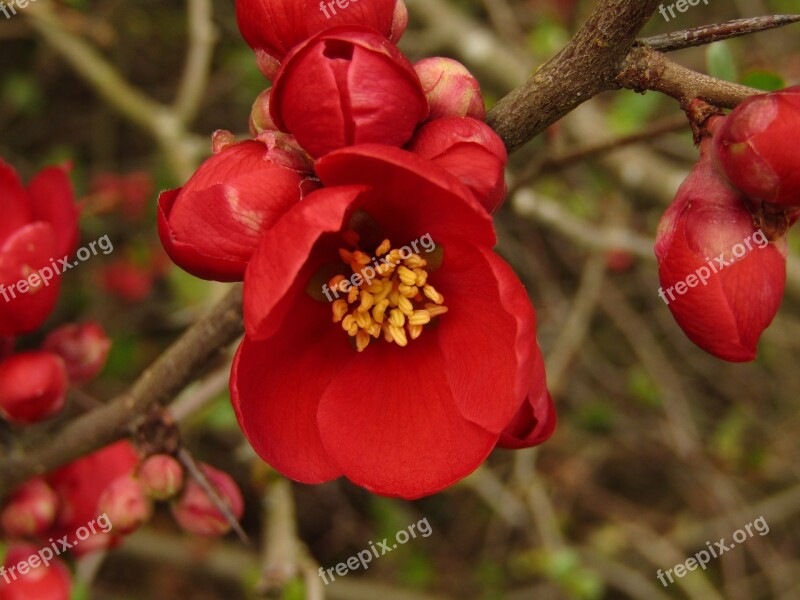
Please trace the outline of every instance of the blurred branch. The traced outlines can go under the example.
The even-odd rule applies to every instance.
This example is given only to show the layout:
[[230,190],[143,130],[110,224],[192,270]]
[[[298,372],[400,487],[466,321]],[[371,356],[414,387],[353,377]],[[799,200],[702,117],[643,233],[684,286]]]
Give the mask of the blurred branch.
[[236,284],[226,296],[202,319],[190,328],[161,355],[139,378],[127,392],[115,398],[105,405],[72,421],[48,440],[46,444],[34,443],[26,447],[16,449],[0,463],[0,499],[15,486],[31,476],[45,473],[61,465],[90,453],[127,435],[152,404],[165,405],[197,375],[219,352],[243,333],[242,314],[242,285]]
[[185,66],[174,105],[174,110],[179,119],[184,123],[188,123],[193,120],[199,110],[208,81],[216,36],[212,21],[213,11],[211,0],[188,0],[188,46]]
[[691,47],[705,45],[718,41],[738,37],[781,27],[798,22],[800,22],[800,15],[773,15],[741,19],[664,34],[638,40],[640,44],[662,52],[669,52]]

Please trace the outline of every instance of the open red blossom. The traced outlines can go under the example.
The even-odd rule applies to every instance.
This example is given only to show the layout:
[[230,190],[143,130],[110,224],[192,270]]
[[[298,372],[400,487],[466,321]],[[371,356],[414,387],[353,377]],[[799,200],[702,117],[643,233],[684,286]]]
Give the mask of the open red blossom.
[[784,90],[752,97],[744,101],[724,120],[714,135],[713,153],[715,162],[725,177],[752,201],[758,205],[762,202],[772,205],[771,209],[795,208],[800,207],[800,159],[797,152],[797,140],[800,135],[800,85]]
[[[535,418],[545,424],[550,418],[543,374],[536,369],[541,359],[536,341],[535,313],[524,288],[508,265],[492,252],[495,239],[490,216],[464,185],[441,168],[407,151],[382,145],[363,145],[337,151],[318,161],[315,169],[326,187],[308,196],[266,233],[246,272],[244,309],[247,334],[237,354],[231,376],[232,401],[241,427],[259,455],[289,478],[315,484],[342,476],[378,494],[411,498],[429,495],[457,482],[480,465],[518,415],[527,396],[536,401]],[[538,426],[527,419],[528,430]]]
[[345,25],[361,25],[377,30],[389,40],[396,43],[405,31],[408,21],[407,11],[403,0],[236,0],[236,13],[238,25],[244,39],[256,53],[259,67],[267,78],[274,79],[280,63],[293,48],[317,33],[333,27]]
[[18,543],[10,546],[4,560],[5,577],[0,578],[0,600],[69,600],[71,591],[71,577],[68,569],[59,558],[50,558],[44,553],[45,562],[39,552],[39,548],[31,544],[23,543]]
[[786,241],[782,238],[771,244],[764,232],[756,228],[742,196],[726,184],[713,168],[709,155],[710,138],[701,143],[701,159],[677,193],[676,197],[659,224],[655,249],[659,265],[660,295],[689,339],[709,353],[728,361],[741,362],[754,360],[760,335],[777,313],[784,292],[786,273]]
[[428,115],[428,105],[418,77],[411,63],[396,47],[375,31],[362,27],[339,27],[321,33],[295,49],[287,58],[276,79],[270,98],[270,111],[275,125],[281,130],[291,133],[305,150],[315,158],[342,147],[373,142],[402,147],[411,137],[416,127]]
[[310,184],[305,161],[280,133],[257,140],[250,140],[231,145],[204,162],[183,188],[162,192],[158,201],[158,229],[162,244],[173,261],[186,271],[200,278],[224,281],[241,281],[248,261],[263,231],[272,226],[284,212],[300,200]]
[[5,209],[0,226],[0,336],[28,333],[38,328],[49,315],[55,305],[60,287],[60,277],[53,267],[53,263],[74,251],[78,241],[77,208],[66,168],[49,167],[41,171],[26,188],[22,185],[14,169],[0,159],[0,201]]
[[419,129],[408,145],[407,149],[437,164],[455,176],[470,189],[478,200],[490,214],[495,212],[503,202],[506,193],[505,170],[507,159],[507,151],[502,141],[494,131],[484,123],[472,118],[458,117],[450,117],[433,120]]
[[66,465],[46,476],[48,481],[59,497],[60,509],[54,528],[49,533],[54,540],[67,534],[69,540],[75,540],[76,531],[81,527],[94,528],[94,533],[69,550],[75,556],[82,556],[93,551],[109,548],[120,542],[121,538],[114,535],[113,522],[100,512],[100,498],[106,490],[117,478],[134,473],[139,458],[132,445],[127,441],[120,441]]

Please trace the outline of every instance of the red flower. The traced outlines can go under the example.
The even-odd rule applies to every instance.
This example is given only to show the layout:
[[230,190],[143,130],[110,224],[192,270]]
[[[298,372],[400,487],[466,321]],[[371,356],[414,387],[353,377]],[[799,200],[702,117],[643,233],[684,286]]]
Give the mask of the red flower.
[[[172,513],[179,526],[186,531],[195,535],[213,537],[224,535],[231,529],[231,525],[205,490],[193,479],[187,479],[182,495],[171,505]],[[240,519],[244,511],[244,502],[240,491],[234,480],[226,473],[203,463],[202,470],[219,496],[226,504],[235,518]]]
[[0,159],[0,195],[4,208],[3,218],[0,224],[0,293],[3,297],[0,307],[0,336],[28,333],[38,328],[49,315],[55,305],[60,287],[60,276],[53,267],[53,262],[73,252],[78,240],[77,211],[72,190],[65,167],[49,167],[40,172],[30,183],[27,189],[23,187],[14,169]]
[[[369,144],[337,151],[317,161],[317,172],[326,186],[297,205],[264,237],[249,266],[245,278],[245,321],[247,334],[237,354],[231,377],[232,400],[242,429],[260,456],[285,475],[306,483],[319,483],[344,475],[357,484],[384,495],[417,498],[450,486],[477,468],[497,444],[504,429],[517,418],[527,395],[536,400],[535,417],[546,423],[551,407],[542,405],[544,378],[537,366],[541,360],[535,337],[535,314],[525,290],[508,265],[490,250],[496,242],[490,216],[461,183],[437,166],[401,149]],[[343,273],[358,289],[343,292]],[[325,295],[342,294],[331,304]]]
[[35,423],[51,417],[61,411],[65,403],[68,384],[67,372],[63,360],[55,353],[43,351],[33,351],[13,355],[0,364],[0,415],[12,422],[26,424]]
[[59,500],[55,492],[42,477],[37,477],[27,481],[12,492],[0,515],[0,525],[7,536],[16,537],[26,537],[41,536],[50,529],[54,522],[57,513]]
[[229,146],[203,163],[183,188],[164,192],[159,196],[158,230],[163,245],[172,260],[182,268],[197,277],[222,281],[241,280],[247,263],[263,232],[274,224],[282,214],[301,199],[310,176],[303,172],[304,162],[280,137],[272,136],[269,143],[251,140]]
[[777,313],[784,292],[786,249],[785,238],[770,244],[763,231],[756,229],[743,197],[727,185],[716,173],[708,155],[710,139],[701,144],[701,159],[678,191],[676,197],[659,224],[655,250],[659,262],[660,296],[667,304],[677,322],[691,340],[706,351],[722,359],[735,362],[751,361],[755,358],[758,339]]
[[280,64],[286,55],[295,47],[317,33],[341,25],[363,25],[378,31],[389,40],[396,43],[406,29],[408,18],[406,7],[402,0],[339,0],[335,1],[305,0],[236,0],[236,12],[239,28],[246,42],[256,52],[259,66],[266,77],[273,80]]
[[418,130],[407,149],[439,165],[456,177],[469,188],[488,212],[492,213],[497,210],[504,200],[506,192],[505,171],[507,160],[507,152],[502,141],[492,129],[485,124],[472,118],[450,117],[431,121]]
[[[5,575],[0,581],[0,600],[69,600],[71,591],[71,577],[69,571],[61,560],[52,558],[52,552],[39,554],[40,549],[31,544],[14,544],[9,549],[4,559]],[[19,568],[19,564],[28,564],[24,574]]]
[[752,200],[772,204],[774,209],[780,209],[800,206],[800,162],[796,145],[800,132],[800,85],[786,90],[755,96],[744,101],[724,120],[714,136],[713,152],[715,161],[729,181]]
[[75,540],[76,531],[82,527],[90,527],[89,523],[94,522],[94,533],[74,546],[70,551],[74,556],[81,556],[93,551],[112,547],[121,540],[113,533],[113,520],[110,525],[100,521],[99,502],[101,496],[114,480],[121,476],[133,473],[139,457],[131,444],[126,441],[120,441],[62,467],[50,474],[47,479],[59,497],[61,506],[56,524],[49,536],[56,540],[67,534],[69,541]]
[[48,335],[43,344],[43,349],[56,353],[64,360],[69,378],[72,383],[82,383],[90,380],[97,376],[104,367],[111,345],[111,341],[101,326],[96,321],[83,324],[66,324],[53,331]]
[[290,132],[311,156],[318,157],[342,147],[372,142],[400,146],[410,139],[416,127],[428,115],[428,104],[413,66],[397,48],[375,31],[361,27],[339,27],[324,32],[298,47],[288,56],[276,79],[270,99],[270,109],[273,120],[280,130]]

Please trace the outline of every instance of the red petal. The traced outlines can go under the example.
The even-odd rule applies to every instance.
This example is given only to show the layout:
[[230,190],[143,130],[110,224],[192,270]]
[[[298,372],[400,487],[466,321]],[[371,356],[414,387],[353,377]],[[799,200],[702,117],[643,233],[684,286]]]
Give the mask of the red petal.
[[435,493],[462,479],[480,465],[492,449],[499,437],[462,418],[443,373],[444,366],[435,337],[426,332],[406,349],[384,343],[374,344],[343,368],[327,389],[320,402],[318,420],[324,446],[333,460],[340,465],[344,474],[355,483],[378,494],[412,499]]
[[557,419],[551,396],[546,389],[544,363],[539,352],[534,369],[535,373],[526,400],[510,423],[504,429],[498,442],[498,447],[510,449],[517,449],[530,447],[541,444],[551,436],[555,428]]
[[307,483],[320,483],[340,476],[341,472],[323,448],[317,423],[317,413],[320,397],[330,382],[355,355],[345,332],[331,321],[330,307],[303,295],[295,303],[290,318],[286,320],[274,336],[265,342],[255,342],[246,337],[238,349],[231,376],[231,399],[241,427],[256,452],[273,467],[292,479]]
[[79,237],[78,220],[79,212],[75,200],[73,189],[65,167],[48,167],[40,172],[29,184],[28,188],[33,214],[33,219],[49,223],[55,231],[56,245],[56,257],[61,258],[71,254],[76,250]]
[[289,318],[313,273],[320,265],[314,256],[337,257],[341,240],[324,234],[340,231],[348,220],[364,188],[353,186],[349,187],[327,188],[312,193],[279,221],[263,238],[247,267],[244,289],[244,317],[247,334],[253,339],[262,340],[272,335],[282,327],[284,320]]
[[[37,222],[24,227],[11,236],[0,249],[0,293],[2,297],[0,304],[0,335],[18,335],[31,332],[38,328],[49,315],[56,303],[60,287],[61,276],[53,273],[51,259],[56,258],[55,233],[49,223]],[[28,287],[26,292],[19,291],[19,282],[35,275],[40,278],[36,288]],[[41,270],[46,270],[42,275],[46,278],[48,269],[52,278],[45,285],[44,278],[36,274]]]
[[499,433],[517,412],[529,389],[535,359],[537,355],[535,313],[525,290],[509,266],[492,252],[467,243],[450,240],[445,242],[442,268],[432,274],[429,280],[444,296],[449,312],[440,317],[436,334],[442,354],[444,370],[458,408],[464,417],[493,433]]
[[32,216],[27,194],[20,181],[15,170],[0,158],[0,198],[3,208],[3,217],[0,221],[0,245],[6,241],[12,234],[25,225],[31,222]]

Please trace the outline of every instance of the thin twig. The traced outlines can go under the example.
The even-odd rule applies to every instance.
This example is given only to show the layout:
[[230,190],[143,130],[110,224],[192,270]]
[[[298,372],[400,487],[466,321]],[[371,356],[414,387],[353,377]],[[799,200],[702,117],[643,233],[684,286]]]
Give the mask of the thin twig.
[[184,70],[173,107],[176,114],[185,124],[191,122],[198,112],[208,81],[216,36],[212,21],[213,11],[211,0],[188,0],[188,36],[189,40]]

